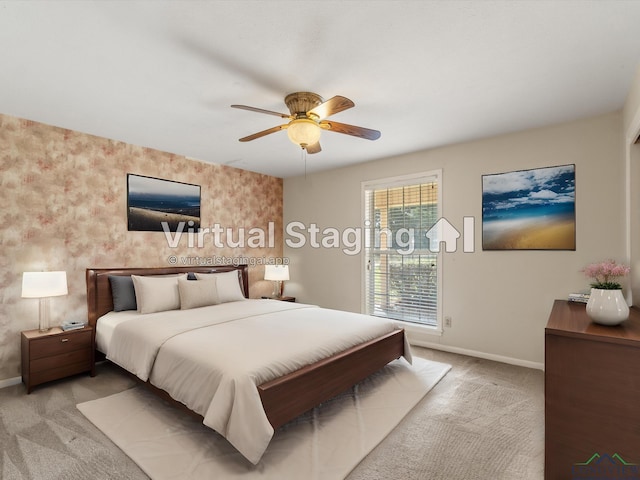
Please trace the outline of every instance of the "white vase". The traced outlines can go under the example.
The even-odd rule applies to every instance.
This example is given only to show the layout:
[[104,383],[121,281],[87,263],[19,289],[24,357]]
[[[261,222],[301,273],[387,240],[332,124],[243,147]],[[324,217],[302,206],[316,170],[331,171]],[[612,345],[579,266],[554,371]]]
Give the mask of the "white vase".
[[589,299],[586,306],[587,315],[596,323],[603,325],[617,325],[626,320],[629,316],[629,308],[620,289],[614,290],[608,290],[592,288]]

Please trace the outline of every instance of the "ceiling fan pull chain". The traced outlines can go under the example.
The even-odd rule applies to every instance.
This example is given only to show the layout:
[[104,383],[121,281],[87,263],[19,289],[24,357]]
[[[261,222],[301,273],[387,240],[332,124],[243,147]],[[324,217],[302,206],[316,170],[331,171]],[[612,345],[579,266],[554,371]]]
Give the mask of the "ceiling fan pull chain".
[[307,153],[305,147],[301,148],[302,152],[302,157],[304,164],[304,172],[305,180],[306,182],[307,172]]

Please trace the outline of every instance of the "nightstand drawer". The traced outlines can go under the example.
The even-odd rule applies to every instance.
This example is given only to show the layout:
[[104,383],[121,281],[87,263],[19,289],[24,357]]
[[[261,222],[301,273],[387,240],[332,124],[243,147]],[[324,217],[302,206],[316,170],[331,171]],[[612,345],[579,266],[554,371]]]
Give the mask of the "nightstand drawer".
[[64,366],[78,363],[82,363],[86,366],[90,366],[92,352],[90,348],[82,348],[65,353],[52,356],[35,359],[30,362],[30,371],[32,375],[38,372],[54,369],[57,369]]
[[80,332],[74,332],[40,337],[31,341],[30,354],[31,360],[44,357],[66,353],[91,346],[92,342],[92,334],[91,330]]
[[30,380],[32,385],[37,385],[42,383],[67,377],[76,374],[88,371],[92,368],[90,363],[85,361],[85,362],[66,365],[59,368],[46,370],[39,372],[35,372],[30,375]]

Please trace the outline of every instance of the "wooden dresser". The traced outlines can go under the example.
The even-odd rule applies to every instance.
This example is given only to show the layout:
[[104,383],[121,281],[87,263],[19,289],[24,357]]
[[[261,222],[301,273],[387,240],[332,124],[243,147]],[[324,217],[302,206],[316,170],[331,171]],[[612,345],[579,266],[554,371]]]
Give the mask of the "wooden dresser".
[[633,306],[630,310],[630,318],[617,327],[598,326],[588,318],[584,305],[556,299],[545,332],[545,480],[569,480],[580,477],[575,474],[588,466],[575,465],[591,460],[592,467],[598,461],[591,458],[596,454],[612,456],[618,454],[613,460],[624,466],[618,458],[630,463],[640,464],[640,311]]

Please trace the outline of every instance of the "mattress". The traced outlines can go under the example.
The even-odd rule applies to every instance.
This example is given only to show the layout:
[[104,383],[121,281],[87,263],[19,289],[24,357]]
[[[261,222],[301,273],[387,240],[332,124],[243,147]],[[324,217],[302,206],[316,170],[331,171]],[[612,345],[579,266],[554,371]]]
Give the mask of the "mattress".
[[113,334],[113,332],[117,325],[125,321],[132,319],[140,319],[140,314],[135,311],[123,311],[117,312],[111,311],[101,317],[96,330],[96,347],[98,351],[106,354]]

